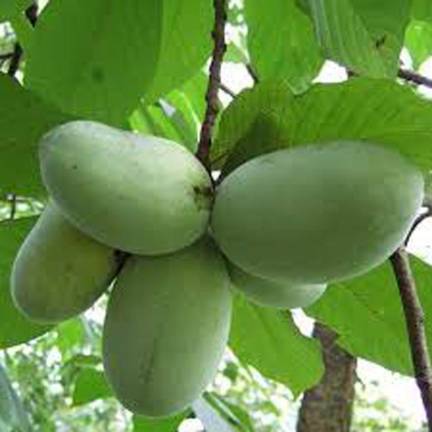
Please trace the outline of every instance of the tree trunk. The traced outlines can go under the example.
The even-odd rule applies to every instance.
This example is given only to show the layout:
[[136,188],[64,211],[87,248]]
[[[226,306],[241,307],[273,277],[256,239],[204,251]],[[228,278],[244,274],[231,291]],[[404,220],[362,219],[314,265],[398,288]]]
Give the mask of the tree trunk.
[[320,383],[312,389],[305,392],[300,410],[297,426],[297,432],[349,432],[351,423],[353,401],[355,393],[354,387],[356,376],[356,358],[347,353],[336,345],[337,335],[331,330],[316,322],[312,335],[319,340],[322,347],[325,366],[325,373]]

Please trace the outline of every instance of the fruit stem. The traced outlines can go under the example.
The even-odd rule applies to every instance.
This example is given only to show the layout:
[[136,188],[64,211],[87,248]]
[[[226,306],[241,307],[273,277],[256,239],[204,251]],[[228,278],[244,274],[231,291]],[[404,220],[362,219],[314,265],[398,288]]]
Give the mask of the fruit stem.
[[212,58],[209,70],[209,78],[207,90],[205,98],[206,100],[206,110],[204,120],[202,124],[198,148],[196,155],[199,160],[203,163],[206,168],[210,171],[210,150],[212,142],[212,136],[214,127],[219,110],[218,90],[221,84],[221,67],[226,49],[225,36],[225,27],[227,19],[227,15],[226,10],[227,0],[213,0],[215,15],[215,21],[214,28],[212,32],[212,36],[214,43]]
[[412,359],[417,385],[420,391],[428,422],[428,430],[432,432],[432,369],[428,349],[424,321],[424,313],[417,293],[415,280],[409,262],[409,258],[404,246],[401,246],[390,258],[394,274],[397,281],[405,317],[406,326],[408,333]]

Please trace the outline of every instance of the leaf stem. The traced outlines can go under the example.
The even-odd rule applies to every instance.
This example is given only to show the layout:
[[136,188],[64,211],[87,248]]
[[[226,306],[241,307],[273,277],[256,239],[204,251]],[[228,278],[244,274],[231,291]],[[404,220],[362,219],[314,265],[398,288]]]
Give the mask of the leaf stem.
[[200,138],[196,155],[210,172],[210,152],[212,141],[212,136],[214,127],[219,110],[218,91],[220,87],[221,79],[221,67],[226,49],[225,36],[225,28],[227,17],[226,10],[227,0],[213,0],[215,15],[215,22],[212,34],[214,45],[209,72],[209,77],[208,86],[206,94],[206,110],[204,120],[201,127]]
[[422,399],[428,422],[428,430],[432,432],[432,370],[431,363],[428,351],[427,341],[424,323],[424,313],[417,293],[415,280],[409,262],[409,258],[404,246],[401,246],[390,258],[393,270],[398,286],[404,312],[410,345],[412,359],[416,381],[421,394]]

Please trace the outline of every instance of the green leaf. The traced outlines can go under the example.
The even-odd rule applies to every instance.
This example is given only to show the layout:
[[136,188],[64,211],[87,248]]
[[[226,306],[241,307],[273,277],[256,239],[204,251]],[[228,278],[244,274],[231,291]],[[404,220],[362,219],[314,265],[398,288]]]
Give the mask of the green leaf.
[[432,22],[432,2],[429,1],[431,0],[412,0],[412,16],[414,19]]
[[9,20],[10,19],[21,13],[31,4],[32,0],[1,0],[0,5],[0,22]]
[[148,418],[136,415],[133,416],[133,432],[175,432],[182,422],[183,420],[187,418],[190,412],[189,410],[188,410],[181,413],[171,417],[159,419]]
[[178,89],[172,91],[153,105],[148,106],[142,101],[129,120],[131,128],[144,134],[150,134],[171,139],[182,144],[193,153],[195,153],[198,140],[198,134],[205,109],[205,94],[207,83],[207,78],[203,72],[200,72]]
[[329,58],[342,64],[361,75],[373,77],[395,77],[399,64],[399,55],[402,47],[404,34],[410,16],[411,0],[309,0],[309,5],[318,38],[325,53]]
[[145,94],[146,103],[154,102],[160,97],[165,95],[172,90],[182,85],[196,74],[210,56],[212,44],[211,33],[213,26],[213,0],[163,0],[163,14],[161,43],[155,76],[151,86]]
[[74,391],[73,394],[73,405],[76,406],[87,404],[96,400],[112,397],[113,393],[106,380],[103,372],[102,372],[90,367],[86,367],[81,369],[76,378]]
[[39,164],[37,156],[37,142],[42,135],[57,124],[67,121],[68,117],[55,110],[48,104],[41,101],[29,91],[24,89],[15,81],[4,75],[0,74],[0,98],[2,102],[0,106],[0,193],[15,193],[28,196],[37,196],[42,194],[43,190],[39,174]]
[[[413,372],[409,346],[402,307],[396,282],[389,261],[383,265],[365,275],[352,280],[330,286],[323,297],[306,310],[307,314],[335,330],[340,336],[338,344],[355,356],[361,357],[403,374],[412,375]],[[430,288],[432,284],[432,271],[431,267],[415,257],[411,256],[411,264],[415,277],[419,294],[425,313],[425,322],[428,340],[432,342],[432,292]]]
[[28,86],[66,112],[82,117],[93,119],[121,126],[135,109],[141,97],[145,96],[146,104],[156,101],[159,97],[180,85],[197,72],[209,55],[211,22],[211,0],[191,0],[133,0],[125,3],[114,0],[80,0],[72,1],[59,0],[50,2],[40,17],[29,52],[25,78]]
[[5,221],[0,223],[0,242],[1,246],[0,259],[0,314],[1,318],[0,331],[0,349],[6,348],[26,342],[42,334],[51,329],[51,326],[41,325],[36,324],[29,321],[17,310],[13,303],[10,293],[10,272],[15,257],[22,242],[31,229],[35,221],[35,218],[26,218],[13,221]]
[[235,301],[235,305],[229,345],[241,362],[248,364],[254,367],[265,377],[278,381],[287,385],[296,396],[319,381],[323,372],[323,365],[319,346],[315,340],[302,336],[293,321],[290,313],[272,309],[259,307],[250,303],[242,296],[238,296]]
[[269,0],[265,2],[261,0],[245,0],[245,15],[248,26],[248,46],[252,64],[260,79],[286,79],[294,92],[301,92],[307,89],[318,72],[323,62],[319,47],[315,37],[312,21],[297,6],[294,0]]
[[363,140],[390,147],[400,152],[427,173],[432,167],[432,154],[431,150],[432,134],[432,104],[420,97],[410,88],[388,80],[356,78],[337,84],[315,85],[306,93],[295,98],[283,83],[273,82],[262,83],[252,90],[247,90],[229,106],[222,116],[219,132],[215,145],[215,154],[226,152],[229,158],[223,171],[225,175],[246,160],[277,148],[331,141],[339,139],[348,139]]
[[405,36],[405,44],[408,49],[413,61],[413,65],[415,69],[418,69],[423,62],[430,56],[432,55],[432,23],[428,23],[423,21],[419,21],[413,20],[408,27]]
[[9,430],[20,432],[31,432],[31,427],[28,418],[21,401],[19,397],[13,388],[5,371],[0,364],[0,430],[10,431]]
[[66,112],[79,116],[119,125],[127,118],[129,112],[137,105],[139,98],[152,81],[160,48],[162,5],[159,0],[118,2],[114,0],[78,0],[74,1],[56,0],[49,3],[38,20],[28,58],[25,79],[28,86],[40,95]]
[[[288,146],[290,142],[291,130],[294,126],[295,117],[291,112],[294,105],[294,96],[286,82],[274,80],[258,84],[252,89],[245,90],[233,101],[223,113],[220,122],[218,133],[213,147],[211,156],[213,165],[222,165],[228,160],[224,169],[226,174],[245,161],[260,154]],[[229,157],[233,149],[236,149],[231,157]]]
[[78,348],[82,348],[83,341],[85,340],[85,332],[80,318],[74,318],[58,325],[56,329],[57,335],[57,348],[61,351],[63,358],[67,358],[74,353],[75,353]]

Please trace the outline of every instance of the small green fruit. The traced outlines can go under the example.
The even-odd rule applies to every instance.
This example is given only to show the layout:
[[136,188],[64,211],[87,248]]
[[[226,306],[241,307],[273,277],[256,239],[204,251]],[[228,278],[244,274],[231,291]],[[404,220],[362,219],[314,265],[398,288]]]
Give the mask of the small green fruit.
[[103,332],[103,359],[107,377],[121,403],[133,412],[152,417],[168,416],[183,409],[197,398],[214,377],[228,340],[232,303],[229,279],[223,258],[209,239],[204,239],[176,253],[155,257],[145,257],[133,256],[127,261],[118,278],[109,302]]
[[304,308],[310,305],[323,295],[326,289],[326,285],[301,285],[289,282],[277,282],[254,276],[245,272],[234,265],[229,265],[229,272],[233,285],[247,297],[251,301],[261,306],[272,307],[282,309]]
[[42,178],[49,192],[66,217],[81,230],[97,240],[114,248],[133,253],[147,255],[167,253],[183,248],[199,238],[207,229],[212,197],[211,181],[205,169],[195,157],[180,145],[164,139],[148,136],[141,136],[89,121],[75,121],[57,127],[42,138],[40,145],[40,155]]
[[215,238],[222,250],[231,261],[247,272],[267,279],[283,281],[288,280],[302,284],[318,284],[350,278],[363,273],[380,264],[402,243],[422,203],[424,186],[424,180],[421,172],[398,153],[382,147],[361,142],[339,141],[321,145],[310,145],[281,150],[258,157],[240,166],[223,181],[217,194],[212,219],[212,226]]
[[113,250],[106,246],[98,243],[80,232],[68,222],[64,218],[54,204],[50,203],[46,208],[19,250],[12,269],[11,280],[11,291],[14,302],[18,309],[32,321],[44,323],[56,323],[73,317],[83,312],[91,306],[108,287],[117,269],[118,264]]

